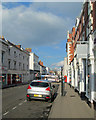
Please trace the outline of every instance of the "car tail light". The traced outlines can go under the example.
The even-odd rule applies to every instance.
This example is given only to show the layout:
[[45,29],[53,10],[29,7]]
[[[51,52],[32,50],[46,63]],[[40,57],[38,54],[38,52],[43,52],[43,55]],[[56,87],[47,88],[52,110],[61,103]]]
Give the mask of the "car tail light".
[[26,96],[29,97],[29,95]]
[[46,99],[49,99],[51,97],[46,97]]
[[31,89],[30,84],[27,89]]
[[49,87],[45,90],[50,91],[50,87]]

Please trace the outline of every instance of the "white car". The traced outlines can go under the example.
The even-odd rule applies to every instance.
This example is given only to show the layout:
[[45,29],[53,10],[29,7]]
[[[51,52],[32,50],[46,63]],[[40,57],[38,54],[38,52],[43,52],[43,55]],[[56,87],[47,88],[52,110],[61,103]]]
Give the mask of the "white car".
[[27,92],[27,99],[28,101],[32,99],[43,99],[47,101],[48,100],[52,100],[54,98],[55,90],[54,91],[55,86],[53,85],[52,87],[51,84],[49,81],[45,80],[33,80],[29,86],[28,85]]

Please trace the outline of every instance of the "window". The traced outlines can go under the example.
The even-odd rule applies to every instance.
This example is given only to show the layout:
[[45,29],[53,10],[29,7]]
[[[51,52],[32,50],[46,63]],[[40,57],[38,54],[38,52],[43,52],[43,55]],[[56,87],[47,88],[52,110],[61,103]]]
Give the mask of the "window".
[[28,64],[27,66],[27,71],[28,69]]
[[21,63],[19,63],[19,70],[21,70]]
[[48,87],[50,85],[48,83],[40,82],[33,82],[32,81],[31,86],[42,87]]
[[10,69],[10,63],[11,63],[9,59],[8,61],[8,69]]
[[4,62],[4,52],[2,52],[2,65]]
[[23,63],[23,71],[25,69],[25,65]]
[[14,61],[14,68],[16,71],[16,61]]
[[16,57],[16,51],[14,51],[14,57]]
[[21,57],[20,53],[19,55],[19,59]]
[[8,50],[9,56],[10,54],[10,47]]

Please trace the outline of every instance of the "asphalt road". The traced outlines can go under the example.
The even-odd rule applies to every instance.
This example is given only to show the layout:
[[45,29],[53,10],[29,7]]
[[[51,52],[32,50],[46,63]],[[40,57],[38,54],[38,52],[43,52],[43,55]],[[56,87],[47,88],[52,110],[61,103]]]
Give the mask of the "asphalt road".
[[[21,85],[23,86],[18,86],[5,89],[2,90],[2,118],[39,118],[43,116],[44,116],[44,110],[45,112],[48,107],[50,108],[50,103],[48,102],[46,102],[42,100],[37,100],[27,101],[26,98],[26,90],[28,86],[29,85]],[[58,88],[58,84],[55,84],[56,88],[55,86],[56,92]]]

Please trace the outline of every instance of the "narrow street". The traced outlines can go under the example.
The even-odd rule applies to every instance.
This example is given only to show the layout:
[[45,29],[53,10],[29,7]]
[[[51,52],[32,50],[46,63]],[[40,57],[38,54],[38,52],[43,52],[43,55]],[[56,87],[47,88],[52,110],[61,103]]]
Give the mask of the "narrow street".
[[[43,116],[43,113],[47,108],[50,104],[49,102],[45,102],[44,100],[35,100],[27,101],[26,98],[26,90],[28,85],[23,85],[21,86],[13,87],[5,89],[2,90],[2,114],[3,116],[1,117],[6,118],[39,118]],[[58,84],[54,85],[56,86],[56,92],[58,88]]]

